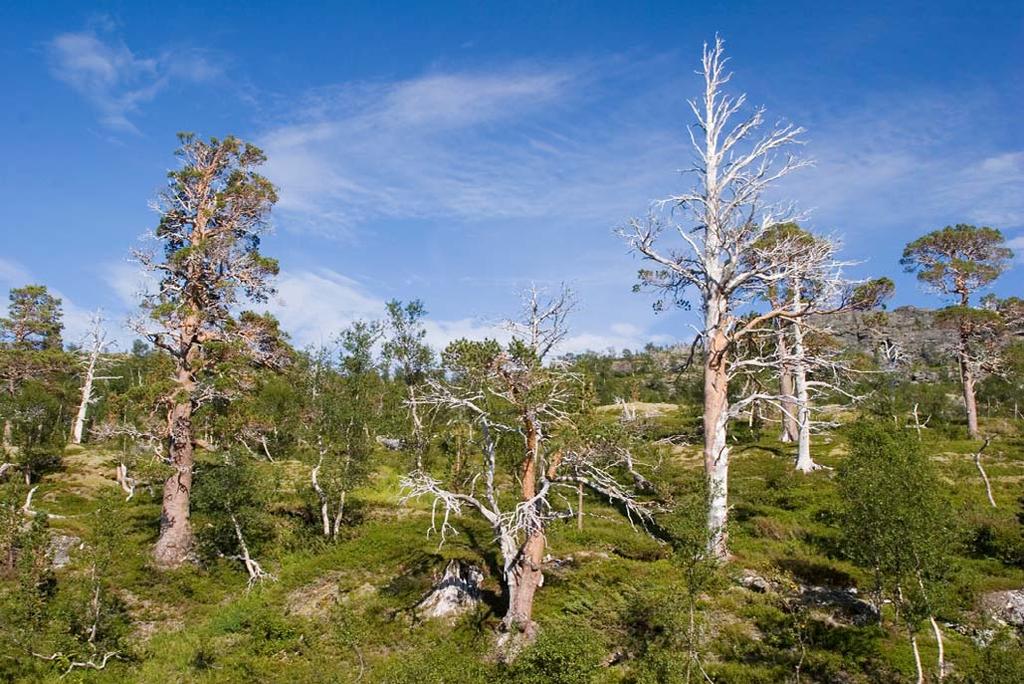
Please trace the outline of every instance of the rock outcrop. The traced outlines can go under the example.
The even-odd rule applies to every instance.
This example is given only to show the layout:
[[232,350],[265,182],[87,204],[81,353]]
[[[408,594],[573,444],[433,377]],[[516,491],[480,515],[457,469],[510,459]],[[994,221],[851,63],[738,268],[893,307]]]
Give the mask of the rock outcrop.
[[430,591],[416,606],[417,615],[427,618],[448,618],[456,616],[472,609],[481,601],[481,587],[484,577],[483,572],[475,566],[459,560],[453,560],[448,563],[441,578]]
[[991,592],[982,596],[980,603],[983,612],[998,623],[1014,627],[1020,631],[1024,631],[1024,589]]

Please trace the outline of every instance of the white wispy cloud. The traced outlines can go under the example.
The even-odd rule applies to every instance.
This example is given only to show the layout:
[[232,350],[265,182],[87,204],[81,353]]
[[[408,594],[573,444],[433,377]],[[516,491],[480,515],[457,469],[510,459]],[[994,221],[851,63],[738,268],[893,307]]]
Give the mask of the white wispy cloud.
[[14,261],[0,257],[0,282],[9,287],[14,286],[20,286],[26,284],[30,277],[28,270],[20,264]]
[[811,117],[807,153],[816,161],[815,167],[788,178],[782,192],[797,199],[826,225],[844,224],[851,241],[864,234],[893,234],[894,229],[907,238],[948,223],[968,222],[1009,229],[1024,225],[1024,149],[1007,149],[998,142],[998,125],[988,121],[991,98],[983,93],[942,93],[930,92],[906,93],[897,99],[888,94],[869,98],[862,106]]
[[616,220],[628,208],[648,202],[652,185],[670,180],[673,167],[663,151],[671,139],[640,124],[619,107],[596,127],[580,125],[601,86],[593,65],[518,66],[487,70],[435,73],[393,83],[345,84],[308,95],[296,109],[283,115],[286,122],[267,130],[259,139],[269,158],[267,173],[281,188],[280,209],[289,215],[289,224],[329,233],[349,231],[373,218],[452,218],[461,220],[590,218],[603,221]]
[[132,310],[139,306],[142,294],[151,290],[154,283],[154,278],[152,274],[145,271],[136,263],[125,260],[121,262],[108,263],[102,267],[101,278],[114,293],[126,310]]
[[1016,263],[1024,264],[1024,234],[1021,234],[1007,241],[1007,246],[1014,251],[1014,255]]
[[[47,287],[50,293],[61,300],[63,330],[61,334],[66,344],[79,344],[89,328],[95,311],[80,305],[59,289],[52,287]],[[0,258],[0,285],[5,290],[32,284],[46,284],[33,274],[31,270],[16,261]],[[123,344],[129,337],[118,321],[107,320],[111,339]],[[9,305],[4,291],[0,304],[0,311],[7,312]]]
[[82,31],[63,33],[54,37],[46,46],[52,75],[72,88],[97,110],[101,124],[112,130],[120,132],[138,132],[130,118],[147,102],[152,100],[173,81],[188,82],[204,82],[218,77],[221,69],[201,51],[185,48],[168,49],[149,56],[141,56],[132,51],[120,38],[113,34],[112,25],[108,22]]
[[[385,301],[356,280],[329,269],[283,271],[277,281],[278,294],[264,308],[276,316],[297,346],[301,348],[310,345],[331,344],[342,330],[356,320],[379,320],[385,315]],[[510,340],[510,334],[504,322],[493,318],[475,317],[448,320],[429,317],[424,320],[427,344],[439,351],[456,339],[494,339],[504,342]],[[641,328],[631,324],[619,323],[612,325],[607,333],[583,332],[569,336],[556,351],[564,353],[628,348],[639,349],[649,342],[668,342],[668,337],[661,335],[651,335]]]

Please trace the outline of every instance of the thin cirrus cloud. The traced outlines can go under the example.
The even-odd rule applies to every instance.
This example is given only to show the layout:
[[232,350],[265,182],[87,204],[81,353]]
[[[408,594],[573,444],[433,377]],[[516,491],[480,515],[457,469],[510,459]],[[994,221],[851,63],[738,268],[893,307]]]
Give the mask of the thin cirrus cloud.
[[593,121],[595,94],[608,89],[597,65],[582,63],[556,66],[514,65],[485,71],[434,73],[403,81],[371,84],[345,84],[310,94],[299,108],[284,115],[286,122],[268,129],[259,139],[269,158],[267,174],[281,189],[280,209],[289,215],[289,225],[341,236],[377,218],[453,219],[470,222],[494,219],[619,220],[622,212],[649,202],[651,191],[675,169],[665,151],[671,144],[664,132],[645,127],[620,106],[608,118]]
[[[306,270],[284,270],[275,282],[277,293],[265,304],[256,307],[274,315],[298,347],[329,345],[335,342],[340,332],[357,320],[379,320],[385,315],[385,301],[356,280],[330,269],[323,268]],[[442,349],[453,340],[491,338],[506,342],[510,335],[501,317],[445,319],[428,316],[424,322],[427,342],[436,350]],[[607,333],[582,332],[568,337],[557,350],[563,353],[578,353],[590,350],[640,348],[649,341],[668,342],[668,337],[652,335],[640,327],[625,322],[610,325]],[[124,307],[119,320],[111,324],[124,323],[138,304],[140,294],[148,289],[151,282],[135,265],[126,262],[106,265],[104,269],[106,283],[118,296]],[[117,337],[126,339],[131,337],[126,324]]]
[[[663,62],[625,64],[620,60],[612,70],[602,63],[508,66],[487,71],[436,73],[393,83],[344,84],[311,94],[259,139],[269,156],[268,174],[282,188],[281,209],[289,226],[342,236],[381,218],[452,219],[469,223],[493,220],[544,220],[554,227],[585,223],[608,226],[642,211],[650,201],[680,190],[688,184],[677,172],[692,163],[684,126],[690,121],[682,98],[693,85],[662,77],[680,70]],[[908,91],[895,101],[892,93],[864,91],[859,100],[839,110],[815,100],[788,102],[790,110],[770,112],[806,125],[808,142],[803,152],[816,161],[815,167],[792,176],[779,190],[809,213],[812,228],[849,232],[852,240],[869,231],[905,237],[939,222],[973,221],[1012,229],[1024,226],[1024,150],[1006,148],[997,140],[1005,124],[991,120],[997,93]],[[617,96],[624,87],[634,88],[630,97]],[[962,130],[979,131],[967,139]]]
[[173,82],[197,83],[212,80],[220,74],[220,69],[198,50],[180,49],[144,57],[136,54],[116,36],[111,35],[110,26],[60,34],[46,45],[52,75],[70,87],[87,101],[96,110],[101,124],[114,132],[137,134],[138,130],[131,119],[144,104],[152,100]]
[[[853,245],[863,235],[887,236],[904,242],[923,232],[951,223],[966,222],[996,226],[1012,233],[1024,225],[1024,149],[1007,149],[998,142],[1003,123],[991,120],[995,96],[984,92],[964,93],[908,92],[896,100],[883,93],[868,97],[861,106],[850,106],[842,112],[810,117],[807,152],[816,161],[815,167],[790,177],[782,190],[810,209],[817,224],[847,232],[847,243]],[[965,130],[974,131],[973,136],[963,136]]]
[[[385,301],[368,290],[358,281],[329,269],[283,271],[276,283],[277,293],[265,308],[277,318],[299,347],[329,344],[336,340],[339,332],[356,320],[375,320],[384,317]],[[453,340],[463,338],[474,339],[491,338],[506,342],[511,335],[501,318],[466,318],[447,320],[427,317],[424,322],[427,342],[436,350],[442,349]],[[639,348],[651,340],[667,343],[668,337],[651,335],[645,330],[628,322],[610,325],[608,334],[584,332],[570,336],[558,347],[560,353],[577,353],[592,350]]]

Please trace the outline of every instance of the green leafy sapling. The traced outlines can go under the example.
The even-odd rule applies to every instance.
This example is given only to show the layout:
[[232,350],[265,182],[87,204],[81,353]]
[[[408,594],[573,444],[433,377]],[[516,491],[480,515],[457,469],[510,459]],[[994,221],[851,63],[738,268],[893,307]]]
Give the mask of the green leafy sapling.
[[948,584],[949,554],[956,541],[955,526],[936,471],[916,438],[908,430],[885,423],[862,422],[853,427],[850,436],[850,454],[838,469],[838,485],[842,508],[840,518],[846,552],[853,561],[873,574],[877,598],[891,601],[897,621],[907,633],[915,659],[918,681],[924,681],[916,635],[922,622],[929,621],[939,646],[938,669],[940,676],[945,670],[941,632],[934,618],[942,587]]

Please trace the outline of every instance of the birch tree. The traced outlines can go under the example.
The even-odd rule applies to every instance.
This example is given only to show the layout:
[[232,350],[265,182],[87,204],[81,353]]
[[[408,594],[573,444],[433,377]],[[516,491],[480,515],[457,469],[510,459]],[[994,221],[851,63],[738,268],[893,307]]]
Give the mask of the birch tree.
[[[777,283],[786,282],[794,273],[785,269],[767,268],[745,258],[770,226],[792,219],[789,210],[767,202],[764,195],[781,179],[807,163],[789,152],[800,140],[803,129],[793,125],[766,127],[763,107],[741,116],[746,104],[745,96],[732,97],[724,91],[732,76],[726,69],[723,41],[717,37],[713,46],[705,45],[702,62],[703,94],[689,103],[697,121],[689,130],[695,160],[689,171],[696,179],[690,191],[661,200],[645,219],[633,219],[619,231],[631,248],[652,265],[640,271],[638,287],[649,287],[666,295],[656,306],[687,306],[687,292],[694,289],[703,319],[696,338],[703,350],[704,371],[703,410],[705,472],[709,482],[709,543],[715,556],[723,559],[728,556],[726,531],[729,452],[727,436],[728,422],[740,407],[729,407],[729,386],[735,345],[745,336],[789,312],[789,307],[776,306],[740,324],[740,311]],[[784,243],[772,249],[785,250],[791,246]],[[776,264],[780,259],[767,258],[765,263]]]
[[396,378],[404,385],[411,424],[410,433],[417,468],[422,470],[424,452],[426,448],[423,419],[420,413],[417,395],[430,370],[433,360],[433,353],[425,341],[426,332],[422,320],[427,312],[421,300],[413,300],[404,305],[399,300],[391,300],[386,303],[386,337],[383,347],[384,360],[394,371]]
[[104,356],[108,351],[110,344],[107,340],[107,333],[103,326],[104,320],[101,313],[97,312],[93,317],[82,348],[79,354],[79,360],[82,367],[82,379],[81,398],[73,425],[71,439],[74,444],[81,444],[89,406],[98,400],[94,395],[94,383],[101,381],[119,379],[119,376],[102,376],[96,374],[103,364]]
[[375,322],[356,321],[340,335],[341,351],[339,368],[331,363],[329,349],[320,349],[311,353],[306,374],[308,407],[305,418],[306,431],[305,448],[311,455],[310,482],[317,499],[323,537],[336,540],[341,528],[349,493],[368,479],[371,468],[372,442],[370,424],[383,388],[373,357],[373,348],[382,334],[382,326]]
[[976,342],[985,334],[992,317],[972,307],[971,296],[995,281],[1007,267],[1013,253],[1006,245],[1002,233],[995,228],[956,224],[927,234],[908,244],[904,250],[900,263],[930,289],[942,296],[954,298],[954,305],[944,310],[943,317],[954,325],[958,336],[955,351],[961,382],[969,434],[974,439],[980,438],[975,390],[979,375],[987,370],[987,355],[976,353]]
[[[503,621],[504,643],[520,634],[530,641],[536,630],[532,617],[535,594],[543,581],[542,569],[547,530],[553,521],[574,518],[572,503],[580,485],[617,504],[637,524],[651,520],[652,508],[616,477],[627,469],[620,454],[578,443],[549,452],[551,433],[571,420],[578,379],[559,363],[549,361],[550,352],[566,335],[565,319],[572,307],[572,296],[566,289],[549,301],[533,289],[527,296],[524,317],[510,326],[512,341],[505,347],[494,341],[455,341],[443,353],[447,379],[429,378],[419,401],[435,410],[442,410],[472,424],[477,457],[463,466],[467,479],[462,487],[419,468],[401,480],[406,500],[423,496],[432,500],[433,520],[431,530],[440,534],[441,543],[457,531],[451,520],[465,511],[479,514],[491,528],[502,559],[502,580],[509,601]],[[508,451],[509,458],[499,457],[499,451]]]
[[267,160],[260,149],[232,137],[204,141],[191,134],[181,134],[177,155],[182,167],[168,173],[168,185],[155,204],[161,218],[153,236],[162,249],[162,258],[149,251],[137,250],[136,257],[145,269],[159,276],[158,290],[143,296],[142,308],[146,316],[135,323],[136,330],[173,359],[175,388],[166,415],[169,463],[174,470],[165,482],[159,537],[153,553],[158,566],[171,567],[182,564],[192,548],[193,536],[189,518],[196,437],[193,426],[194,411],[215,396],[209,377],[212,367],[207,358],[211,344],[236,344],[258,359],[261,354],[258,316],[239,322],[232,316],[242,299],[261,302],[273,291],[269,280],[278,272],[277,262],[260,254],[260,239],[268,228],[268,215],[278,196],[273,185],[256,171]]
[[914,657],[918,684],[925,680],[917,639],[921,623],[928,620],[938,647],[936,670],[941,680],[945,671],[943,635],[935,618],[943,588],[950,585],[948,552],[957,542],[950,505],[942,494],[938,477],[917,439],[897,425],[863,423],[856,426],[851,436],[851,453],[838,469],[838,486],[842,506],[840,520],[848,555],[855,562],[873,574],[876,603],[880,609],[883,599],[891,602],[898,623],[906,632]]

